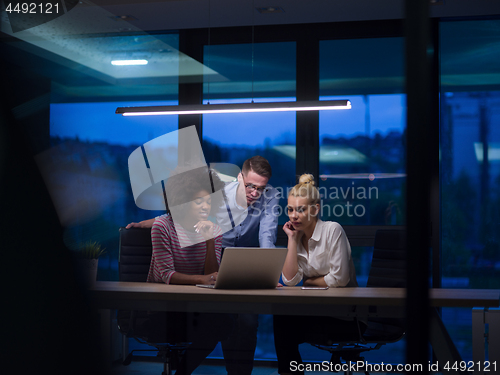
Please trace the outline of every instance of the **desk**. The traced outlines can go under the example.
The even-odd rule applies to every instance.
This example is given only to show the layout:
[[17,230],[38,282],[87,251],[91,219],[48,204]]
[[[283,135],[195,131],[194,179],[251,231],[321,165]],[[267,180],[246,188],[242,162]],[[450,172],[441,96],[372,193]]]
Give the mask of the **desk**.
[[[302,290],[297,287],[287,287],[270,290],[219,290],[177,285],[168,285],[157,283],[114,282],[99,282],[88,292],[92,302],[97,309],[134,309],[138,310],[204,312],[275,314],[290,315],[320,315],[338,317],[404,317],[404,310],[406,290],[402,288],[331,288],[327,290]],[[435,308],[441,307],[494,308],[500,306],[500,290],[448,289],[430,289],[429,301],[432,308],[431,317],[431,344],[440,362],[462,361]],[[477,330],[482,328],[478,325],[473,328]],[[482,327],[484,333],[484,323]]]

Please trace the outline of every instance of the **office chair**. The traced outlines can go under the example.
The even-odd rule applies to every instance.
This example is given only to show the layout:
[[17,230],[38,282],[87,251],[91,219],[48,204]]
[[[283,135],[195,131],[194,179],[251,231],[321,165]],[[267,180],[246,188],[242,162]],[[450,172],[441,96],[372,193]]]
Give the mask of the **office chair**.
[[[327,337],[317,337],[307,341],[312,345],[320,349],[330,351],[332,364],[341,364],[341,358],[348,362],[365,361],[360,353],[380,349],[383,345],[398,341],[404,337],[405,331],[405,324],[404,319],[394,318],[381,318],[369,317],[366,331],[361,335],[358,321],[358,334],[354,333],[352,337],[340,338],[343,342],[333,342]],[[366,287],[387,287],[402,288],[406,287],[406,232],[402,230],[383,229],[376,232],[371,267]],[[345,375],[351,375],[351,371],[344,371]]]
[[[164,335],[148,328],[148,323],[152,317],[145,311],[117,310],[117,318],[119,331],[127,338],[133,338],[140,343],[149,345],[155,347],[155,349],[132,350],[127,356],[125,352],[123,365],[128,365],[132,362],[134,352],[145,351],[157,351],[157,357],[161,358],[164,364],[164,369],[161,375],[170,375],[172,370],[178,362],[181,355],[183,355],[189,343],[183,342],[176,342],[175,338],[170,342],[165,342]],[[139,228],[133,228],[127,229],[123,227],[119,229],[119,281],[136,282],[145,282],[148,275],[152,254],[151,229]],[[180,322],[176,320],[175,324],[182,330],[183,324]]]

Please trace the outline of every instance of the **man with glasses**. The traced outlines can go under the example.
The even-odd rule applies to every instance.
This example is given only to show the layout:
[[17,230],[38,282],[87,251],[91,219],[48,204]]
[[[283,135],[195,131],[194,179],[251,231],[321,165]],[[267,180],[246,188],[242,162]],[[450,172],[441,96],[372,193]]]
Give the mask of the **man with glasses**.
[[[223,234],[222,245],[223,249],[227,247],[275,247],[278,223],[280,194],[278,190],[269,185],[268,182],[272,175],[271,167],[268,161],[260,156],[254,156],[243,163],[242,170],[238,176],[237,181],[226,184],[224,189],[227,199],[228,210],[231,218],[236,224],[233,229]],[[257,341],[258,314],[239,314],[235,323],[235,328],[229,338],[221,343],[228,374],[250,375],[253,368],[253,362]],[[247,215],[241,223],[236,219],[246,212]],[[218,215],[219,222],[223,220],[223,215]]]
[[[240,217],[246,212],[247,217],[239,224],[235,225],[233,229],[223,235],[222,247],[274,247],[276,241],[279,210],[278,206],[280,195],[278,190],[267,184],[272,174],[271,166],[266,159],[260,156],[254,156],[243,163],[242,170],[239,174],[237,180],[226,185],[224,189],[227,199],[228,209],[232,218]],[[219,225],[224,226],[223,220],[225,215],[218,215]]]
[[[245,161],[236,181],[228,183],[224,188],[228,216],[223,210],[217,215],[218,223],[222,228],[233,228],[223,234],[222,248],[231,247],[260,247],[264,248],[275,247],[277,237],[280,191],[267,184],[272,175],[272,170],[268,160],[260,156],[255,156]],[[235,328],[229,338],[222,342],[222,347],[228,375],[250,375],[253,368],[253,361],[257,340],[258,314],[239,314],[236,320]],[[151,228],[154,222],[154,218],[137,223],[130,223],[126,228],[135,227]],[[229,216],[230,223],[226,222]]]

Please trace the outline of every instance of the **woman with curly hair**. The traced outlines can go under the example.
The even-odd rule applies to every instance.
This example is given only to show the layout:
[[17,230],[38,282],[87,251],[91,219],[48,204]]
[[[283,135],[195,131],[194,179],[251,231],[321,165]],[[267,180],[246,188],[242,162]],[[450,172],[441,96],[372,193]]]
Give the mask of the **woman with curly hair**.
[[[214,171],[206,167],[187,170],[176,170],[166,183],[167,200],[170,214],[157,217],[151,230],[153,252],[147,281],[169,284],[181,284],[190,285],[215,283],[221,258],[222,231],[219,226],[208,220],[213,208],[217,209],[219,202],[215,202],[222,194],[223,183]],[[165,334],[168,340],[191,342],[175,374],[189,375],[213,350],[219,341],[225,339],[232,330],[232,316],[223,314],[193,313],[151,313],[148,324],[150,329],[154,329],[161,335]]]

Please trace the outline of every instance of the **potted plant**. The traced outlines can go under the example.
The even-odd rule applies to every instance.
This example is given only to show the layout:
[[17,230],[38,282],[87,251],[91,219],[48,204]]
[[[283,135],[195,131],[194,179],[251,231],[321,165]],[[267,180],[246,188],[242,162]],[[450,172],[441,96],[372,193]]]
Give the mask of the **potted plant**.
[[100,243],[93,241],[87,241],[81,245],[75,253],[76,257],[76,267],[79,278],[83,285],[89,287],[93,285],[96,280],[97,274],[98,261],[99,257],[105,253],[105,249],[101,247]]

